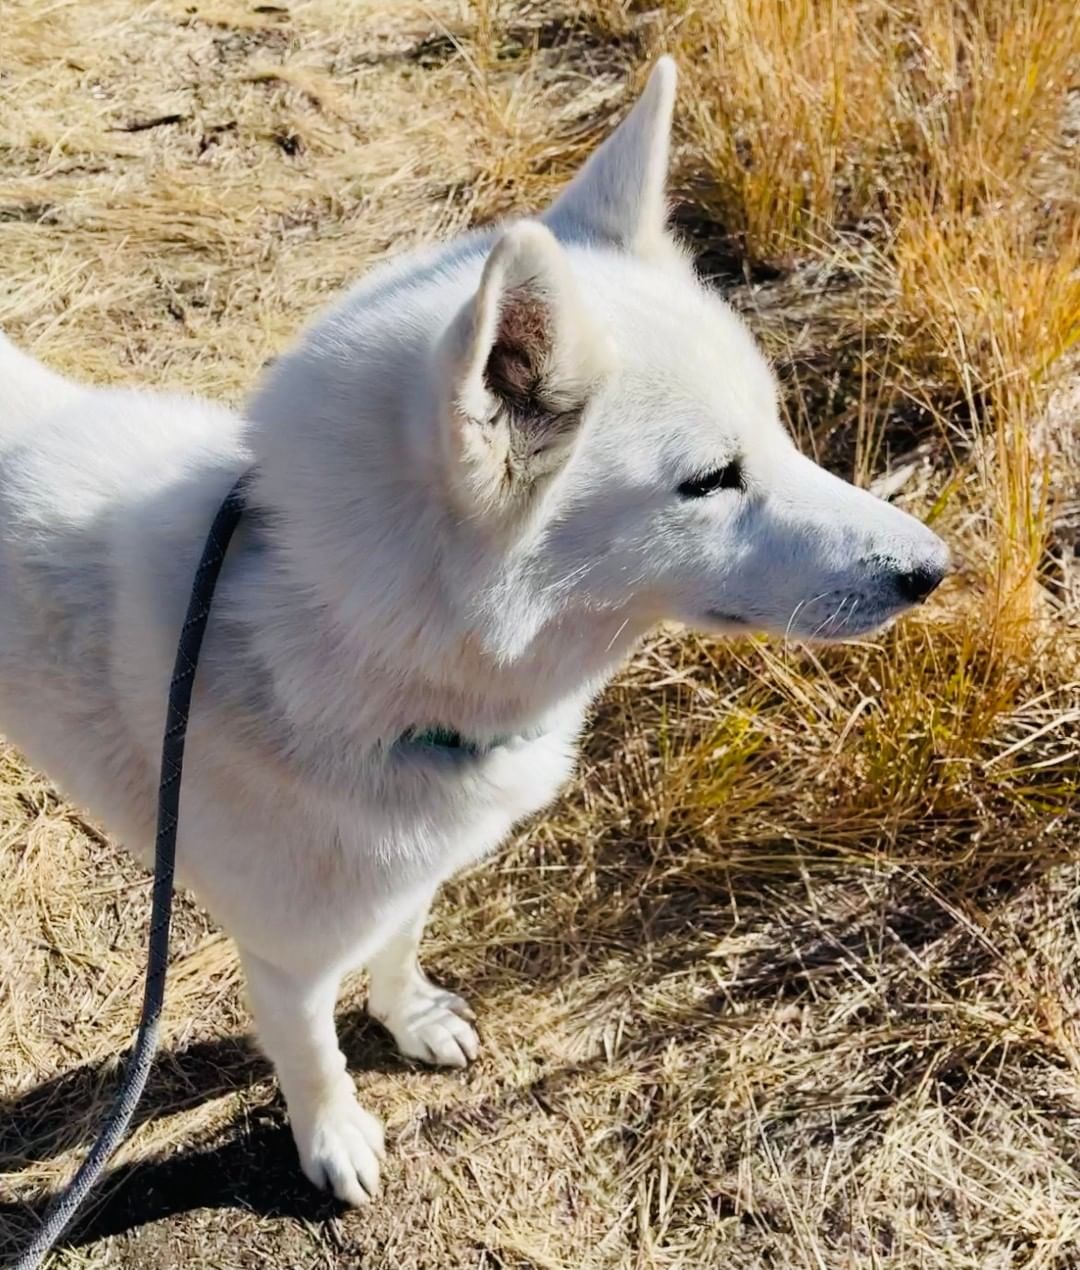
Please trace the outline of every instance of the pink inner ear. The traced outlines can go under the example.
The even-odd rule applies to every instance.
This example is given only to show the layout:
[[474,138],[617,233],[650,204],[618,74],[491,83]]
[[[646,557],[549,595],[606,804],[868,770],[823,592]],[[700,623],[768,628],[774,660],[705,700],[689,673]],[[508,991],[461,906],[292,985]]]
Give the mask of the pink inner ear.
[[551,309],[545,298],[535,289],[523,285],[507,292],[501,303],[495,340],[489,353],[484,372],[485,386],[514,410],[528,410],[531,404],[539,405],[543,375],[550,354],[553,338]]

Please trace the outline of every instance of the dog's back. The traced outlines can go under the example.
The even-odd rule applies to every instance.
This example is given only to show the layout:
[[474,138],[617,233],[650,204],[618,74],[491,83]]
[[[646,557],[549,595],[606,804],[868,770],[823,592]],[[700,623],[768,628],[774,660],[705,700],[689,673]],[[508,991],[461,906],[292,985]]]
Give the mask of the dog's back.
[[[239,420],[229,412],[189,398],[80,387],[51,372],[0,336],[0,714],[5,734],[95,813],[131,800],[152,807],[154,754],[171,653],[202,540],[217,503],[244,463],[238,452]],[[141,714],[147,714],[147,742],[142,741]]]
[[18,348],[0,332],[0,451],[37,421],[78,398],[86,390],[48,369],[35,359]]

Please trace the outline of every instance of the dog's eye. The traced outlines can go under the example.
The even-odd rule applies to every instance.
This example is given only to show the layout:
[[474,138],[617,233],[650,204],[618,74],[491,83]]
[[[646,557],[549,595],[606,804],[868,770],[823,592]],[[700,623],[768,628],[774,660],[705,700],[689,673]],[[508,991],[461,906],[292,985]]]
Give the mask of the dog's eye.
[[678,487],[678,494],[685,498],[702,498],[721,490],[744,490],[745,485],[741,463],[736,459],[721,468],[717,468],[682,482]]

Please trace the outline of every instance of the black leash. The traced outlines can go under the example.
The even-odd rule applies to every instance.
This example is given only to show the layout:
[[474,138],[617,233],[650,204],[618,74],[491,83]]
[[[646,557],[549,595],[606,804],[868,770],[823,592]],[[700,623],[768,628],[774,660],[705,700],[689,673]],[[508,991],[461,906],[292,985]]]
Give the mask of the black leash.
[[146,1083],[158,1042],[159,1022],[165,986],[173,893],[175,854],[183,758],[193,685],[214,591],[229,543],[244,508],[243,488],[247,476],[238,479],[215,516],[194,578],[191,597],[181,632],[170,687],[161,763],[148,961],[142,1011],[136,1038],[114,1106],[95,1143],[70,1182],[50,1206],[37,1233],[10,1270],[38,1270],[98,1180],[109,1159],[125,1135]]

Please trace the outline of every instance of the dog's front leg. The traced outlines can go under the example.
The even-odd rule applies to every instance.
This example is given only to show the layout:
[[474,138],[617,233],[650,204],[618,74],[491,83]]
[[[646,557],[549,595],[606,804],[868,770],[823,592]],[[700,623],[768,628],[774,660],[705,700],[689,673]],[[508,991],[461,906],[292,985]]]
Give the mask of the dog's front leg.
[[430,905],[430,896],[407,921],[392,932],[367,962],[369,974],[369,1012],[391,1032],[400,1051],[407,1056],[435,1065],[463,1067],[478,1054],[478,1038],[470,1022],[476,1017],[462,998],[434,984],[423,972],[418,962],[418,948]]
[[273,1063],[284,1095],[303,1171],[316,1186],[331,1189],[338,1198],[352,1205],[364,1204],[377,1192],[380,1161],[383,1157],[383,1133],[381,1123],[359,1105],[337,1039],[333,1015],[341,978],[337,972],[302,974],[280,968],[241,949],[256,1027],[261,1045]]

